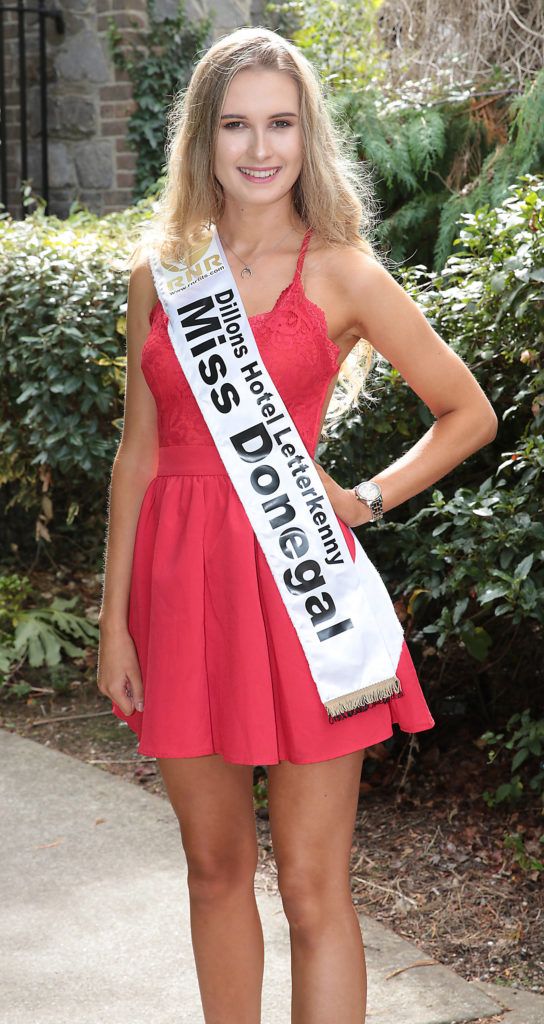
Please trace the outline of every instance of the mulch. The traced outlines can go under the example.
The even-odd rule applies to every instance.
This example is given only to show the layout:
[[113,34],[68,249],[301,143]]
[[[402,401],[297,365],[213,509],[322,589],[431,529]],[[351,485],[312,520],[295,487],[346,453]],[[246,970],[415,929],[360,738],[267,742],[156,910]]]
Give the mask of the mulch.
[[[352,895],[356,907],[420,947],[422,954],[450,967],[468,981],[496,982],[544,993],[544,892],[542,872],[522,868],[504,838],[513,834],[523,839],[525,852],[542,861],[542,815],[536,801],[517,808],[488,807],[481,796],[485,789],[495,790],[499,782],[475,739],[462,730],[447,750],[439,750],[435,742],[418,752],[419,736],[397,733],[391,740],[368,749],[364,762],[357,819],[351,855]],[[261,856],[260,867],[269,876],[271,888],[276,886],[276,870],[265,808],[258,811]]]

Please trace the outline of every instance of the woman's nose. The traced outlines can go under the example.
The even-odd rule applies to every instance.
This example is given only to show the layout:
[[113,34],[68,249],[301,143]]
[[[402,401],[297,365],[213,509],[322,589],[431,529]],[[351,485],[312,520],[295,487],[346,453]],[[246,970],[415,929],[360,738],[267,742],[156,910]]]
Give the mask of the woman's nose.
[[265,130],[261,131],[252,132],[249,150],[250,153],[255,154],[255,158],[258,160],[263,160],[269,151],[269,144],[266,137]]

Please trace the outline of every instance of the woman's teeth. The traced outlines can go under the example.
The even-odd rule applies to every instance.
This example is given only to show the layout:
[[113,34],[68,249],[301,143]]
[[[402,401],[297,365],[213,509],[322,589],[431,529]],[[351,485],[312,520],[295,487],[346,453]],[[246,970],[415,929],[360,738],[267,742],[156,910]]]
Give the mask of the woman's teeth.
[[239,169],[244,176],[254,179],[259,180],[266,180],[275,176],[278,172],[280,168],[270,171],[251,171],[247,169],[241,167],[237,169]]

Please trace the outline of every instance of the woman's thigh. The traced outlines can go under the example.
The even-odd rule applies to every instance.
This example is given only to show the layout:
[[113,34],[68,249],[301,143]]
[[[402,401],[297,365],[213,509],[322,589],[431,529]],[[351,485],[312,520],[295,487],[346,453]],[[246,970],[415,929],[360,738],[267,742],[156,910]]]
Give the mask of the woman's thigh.
[[220,754],[196,757],[157,759],[168,797],[179,822],[182,843],[186,856],[190,875],[196,880],[233,882],[237,878],[242,880],[255,873],[258,855],[253,795],[253,766],[233,764],[224,761]]
[[284,901],[292,897],[294,902],[315,901],[316,896],[342,892],[351,899],[349,871],[350,856],[358,804],[360,782],[364,753],[362,749],[355,752],[322,762],[298,765],[286,761],[268,767],[268,805],[271,836],[278,873],[278,884]]

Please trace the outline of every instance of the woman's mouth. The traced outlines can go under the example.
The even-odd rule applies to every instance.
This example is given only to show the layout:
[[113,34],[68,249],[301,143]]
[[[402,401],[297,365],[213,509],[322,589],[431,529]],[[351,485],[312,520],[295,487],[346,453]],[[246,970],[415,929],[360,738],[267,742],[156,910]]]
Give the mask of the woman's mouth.
[[260,170],[255,170],[238,166],[238,169],[246,180],[255,183],[263,184],[272,180],[275,178],[281,169],[280,167]]

